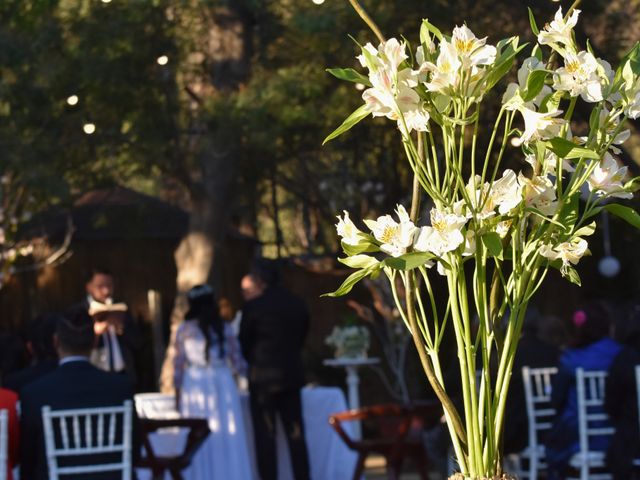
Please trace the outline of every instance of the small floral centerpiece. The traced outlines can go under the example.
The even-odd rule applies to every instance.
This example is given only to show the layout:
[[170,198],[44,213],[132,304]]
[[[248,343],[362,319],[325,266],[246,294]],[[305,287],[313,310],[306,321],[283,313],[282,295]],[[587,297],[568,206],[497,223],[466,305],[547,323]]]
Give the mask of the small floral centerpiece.
[[[398,205],[394,214],[354,222],[346,211],[336,224],[344,255],[339,261],[355,270],[331,296],[346,295],[362,278],[387,276],[399,311],[412,337],[428,380],[442,404],[462,479],[503,478],[501,453],[506,401],[517,346],[527,306],[550,270],[556,269],[572,283],[581,283],[575,267],[588,252],[588,239],[596,227],[594,219],[603,209],[640,228],[640,215],[619,201],[632,198],[638,182],[627,177],[627,169],[617,161],[618,146],[629,137],[624,121],[640,117],[640,42],[614,67],[577,42],[573,30],[580,12],[573,7],[564,15],[560,8],[552,22],[539,29],[530,11],[531,26],[538,42],[522,46],[516,36],[493,43],[476,35],[465,25],[455,27],[449,35],[423,19],[415,50],[405,39],[385,38],[356,0],[349,0],[378,38],[379,45],[362,45],[357,60],[367,74],[350,68],[329,70],[335,77],[365,85],[362,105],[324,141],[332,140],[369,116],[389,118],[398,129],[401,146],[414,175],[411,206]],[[456,339],[463,409],[457,408],[449,395],[441,363],[440,348],[444,335],[451,331]],[[520,55],[517,80],[496,91]],[[500,104],[494,118],[489,121],[485,100],[492,97]],[[436,300],[433,283],[446,282],[448,297]],[[503,167],[505,156],[522,160],[516,169]],[[580,112],[588,112],[585,123],[572,122],[578,103]]]
[[340,359],[345,358],[366,358],[370,343],[370,336],[369,331],[365,326],[351,325],[345,326],[335,326],[330,335],[326,337],[325,342],[326,344],[335,348],[335,357]]

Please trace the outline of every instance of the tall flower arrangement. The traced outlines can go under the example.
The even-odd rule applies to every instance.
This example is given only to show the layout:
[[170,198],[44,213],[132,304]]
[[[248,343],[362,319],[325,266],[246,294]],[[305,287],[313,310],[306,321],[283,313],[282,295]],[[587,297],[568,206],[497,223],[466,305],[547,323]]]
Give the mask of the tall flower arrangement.
[[[521,45],[517,36],[492,44],[462,24],[447,35],[426,20],[421,21],[418,48],[412,49],[407,40],[386,39],[355,0],[349,0],[378,36],[379,44],[360,46],[359,62],[365,73],[352,69],[329,69],[335,77],[365,85],[363,105],[324,141],[332,140],[368,116],[389,118],[397,127],[406,157],[414,173],[413,199],[409,210],[399,204],[394,213],[354,223],[347,212],[338,218],[337,230],[345,256],[339,261],[355,270],[331,296],[346,295],[362,278],[387,275],[404,323],[413,336],[426,376],[441,402],[462,477],[472,479],[501,476],[501,444],[506,400],[516,348],[527,306],[550,269],[556,269],[572,283],[581,283],[575,267],[588,251],[588,238],[596,228],[594,217],[604,209],[640,228],[640,215],[616,201],[633,197],[638,179],[627,180],[627,170],[616,161],[617,147],[629,137],[624,120],[640,116],[640,43],[627,54],[616,69],[592,51],[577,44],[573,30],[581,12],[573,7],[565,16],[560,8],[551,22],[539,30],[530,11],[531,26],[538,40],[534,46]],[[440,349],[447,322],[453,326],[462,383],[463,411],[458,411],[447,392],[441,364]],[[480,141],[480,115],[484,99],[493,92],[519,56],[523,56],[516,82],[508,84],[500,96],[502,103],[486,141]],[[511,144],[520,149],[523,162],[520,171],[501,169],[505,151]],[[591,110],[587,129],[572,130],[573,113],[578,101]],[[444,309],[437,302],[431,285],[437,275],[445,278],[449,295]],[[396,289],[397,278],[404,283],[403,299]],[[420,203],[428,200],[428,212],[421,216]],[[472,326],[474,315],[478,320],[477,329]]]

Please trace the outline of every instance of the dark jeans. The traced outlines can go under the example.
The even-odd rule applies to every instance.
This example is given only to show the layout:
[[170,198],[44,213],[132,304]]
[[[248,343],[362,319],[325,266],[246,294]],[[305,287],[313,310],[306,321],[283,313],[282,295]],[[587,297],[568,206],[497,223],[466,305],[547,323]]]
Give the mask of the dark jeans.
[[254,430],[255,443],[258,466],[261,480],[277,480],[276,424],[276,414],[280,415],[287,440],[293,469],[293,473],[296,480],[310,480],[309,463],[302,416],[301,394],[299,389],[274,392],[255,390],[250,391],[250,404]]

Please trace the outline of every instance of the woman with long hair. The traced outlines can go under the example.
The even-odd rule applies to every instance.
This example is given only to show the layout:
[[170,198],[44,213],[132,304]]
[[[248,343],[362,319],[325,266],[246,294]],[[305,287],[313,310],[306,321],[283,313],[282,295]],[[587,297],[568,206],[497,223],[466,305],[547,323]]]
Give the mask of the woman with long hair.
[[199,285],[188,291],[189,310],[176,335],[176,354],[174,362],[174,383],[178,408],[183,417],[208,419],[211,433],[185,473],[185,478],[207,478],[216,479],[232,478],[242,480],[252,478],[251,465],[241,406],[232,371],[240,373],[245,369],[238,342],[229,325],[220,317],[213,289],[207,285]]

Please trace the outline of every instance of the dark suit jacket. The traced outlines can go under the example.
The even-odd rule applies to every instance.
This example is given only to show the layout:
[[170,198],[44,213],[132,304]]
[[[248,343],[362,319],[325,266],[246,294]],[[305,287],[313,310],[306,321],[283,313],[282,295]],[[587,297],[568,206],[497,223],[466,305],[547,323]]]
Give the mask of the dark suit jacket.
[[49,360],[45,360],[8,375],[5,379],[4,383],[4,387],[18,393],[27,385],[50,373],[56,369],[58,364],[58,359],[51,359]]
[[[117,335],[118,344],[120,348],[125,366],[125,370],[135,388],[137,382],[137,372],[135,358],[136,352],[142,348],[142,339],[140,333],[136,327],[130,312],[126,312],[122,334]],[[88,312],[89,306],[88,300],[84,299],[83,301],[75,305],[72,310],[82,309]],[[102,336],[97,340],[102,343]]]
[[243,309],[240,331],[240,340],[244,356],[249,365],[249,384],[251,390],[281,391],[300,388],[304,383],[304,368],[301,354],[309,323],[309,313],[303,301],[298,297],[279,287],[270,287],[259,297],[246,303]]
[[[21,480],[48,480],[47,467],[41,410],[46,404],[54,409],[90,408],[121,405],[125,400],[133,400],[133,392],[129,381],[126,376],[101,371],[86,361],[76,361],[62,365],[48,375],[24,387],[21,394]],[[133,459],[137,458],[136,454],[140,451],[137,430],[137,418],[134,410]],[[114,474],[83,475],[83,480],[113,480]],[[82,463],[91,462],[90,458],[85,458]],[[73,463],[73,458],[68,459]]]

